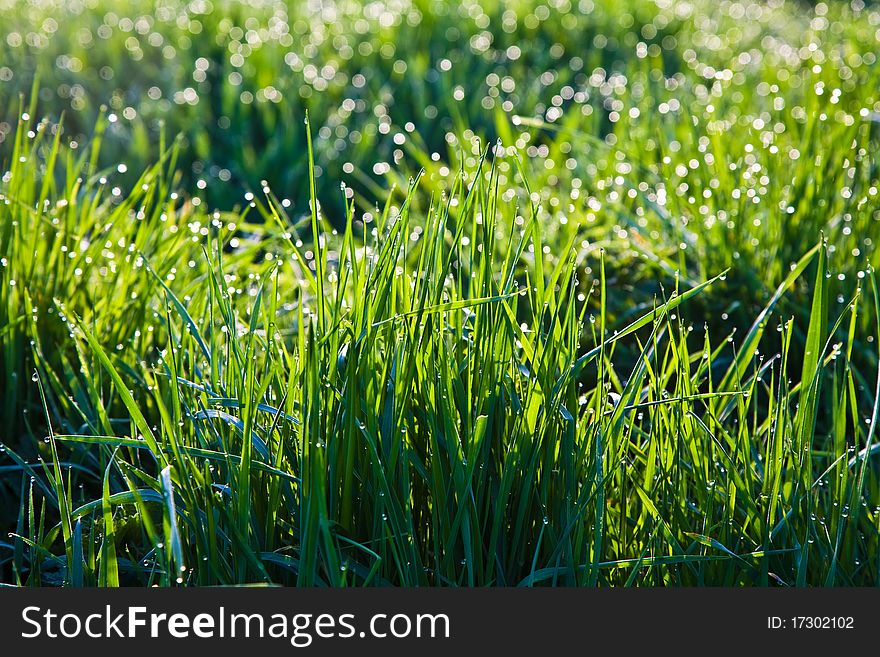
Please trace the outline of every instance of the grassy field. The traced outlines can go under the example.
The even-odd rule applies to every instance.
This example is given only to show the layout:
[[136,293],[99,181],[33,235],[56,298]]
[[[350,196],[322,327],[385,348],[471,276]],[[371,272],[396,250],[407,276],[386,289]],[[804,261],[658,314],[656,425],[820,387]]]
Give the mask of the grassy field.
[[872,3],[751,2],[563,0],[318,2],[162,0],[134,4],[118,0],[0,0],[0,529],[0,582],[27,586],[170,586],[261,583],[312,586],[859,586],[880,584],[880,297],[874,271],[880,234],[880,8]]

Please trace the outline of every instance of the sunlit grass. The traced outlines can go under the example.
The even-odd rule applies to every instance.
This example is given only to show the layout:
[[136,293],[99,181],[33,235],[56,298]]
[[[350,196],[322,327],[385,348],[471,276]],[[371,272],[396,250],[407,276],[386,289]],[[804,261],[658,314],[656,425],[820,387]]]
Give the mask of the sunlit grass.
[[[323,236],[309,257],[270,196],[260,203],[264,224],[218,219],[170,199],[164,164],[145,172],[137,192],[119,206],[106,204],[69,163],[64,186],[27,176],[37,141],[23,143],[5,197],[3,293],[7,374],[24,392],[27,429],[47,439],[6,444],[7,477],[21,478],[20,512],[8,559],[16,582],[205,584],[268,581],[302,584],[495,585],[534,584],[863,584],[877,581],[877,475],[869,457],[876,417],[861,421],[875,400],[850,367],[859,314],[876,315],[874,280],[841,310],[829,313],[826,243],[805,253],[751,329],[733,343],[693,328],[687,306],[735,271],[669,292],[627,326],[607,326],[605,307],[610,294],[601,251],[589,257],[600,277],[589,289],[578,282],[576,250],[545,268],[541,224],[529,208],[525,224],[513,231],[516,208],[500,204],[499,159],[482,160],[468,187],[460,174],[451,194],[417,215],[411,205],[420,183],[415,180],[398,212],[379,212],[374,237],[363,242],[353,229],[354,204],[342,234],[329,230],[317,209],[301,228]],[[806,279],[813,291],[812,310],[789,320],[772,313],[790,287]],[[789,355],[796,326],[806,333],[802,363]],[[636,352],[631,369],[620,369],[617,353]],[[772,345],[773,357],[759,356],[758,345]],[[55,144],[47,152],[65,158],[69,151]],[[416,221],[424,229],[419,240],[409,239]],[[18,383],[13,375],[32,371],[34,378]]]
[[0,82],[0,415],[4,420],[0,461],[0,581],[25,585],[200,585],[264,582],[304,585],[620,585],[876,585],[880,580],[880,481],[878,437],[880,319],[875,277],[878,205],[878,12],[857,2],[801,11],[792,3],[728,3],[713,12],[701,3],[533,3],[437,3],[285,5],[172,2],[138,16],[107,2],[64,10],[42,1],[19,13],[1,3]]

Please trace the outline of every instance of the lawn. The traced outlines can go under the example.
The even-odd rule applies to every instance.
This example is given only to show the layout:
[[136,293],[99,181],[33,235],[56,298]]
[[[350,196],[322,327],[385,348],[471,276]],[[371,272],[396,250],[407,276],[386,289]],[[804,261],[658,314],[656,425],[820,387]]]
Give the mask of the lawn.
[[875,275],[880,237],[880,6],[863,2],[610,0],[402,1],[158,0],[0,0],[0,530],[0,583],[29,586],[185,586],[255,583],[313,586],[858,586],[880,584],[880,295]]

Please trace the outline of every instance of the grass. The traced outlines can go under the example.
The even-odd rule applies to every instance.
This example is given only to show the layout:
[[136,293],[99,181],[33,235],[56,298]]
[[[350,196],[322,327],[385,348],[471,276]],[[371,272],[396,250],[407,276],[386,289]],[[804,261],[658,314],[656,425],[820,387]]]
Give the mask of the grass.
[[[878,230],[875,33],[880,15],[857,4],[801,11],[788,4],[729,4],[715,15],[704,8],[638,2],[630,15],[597,1],[590,11],[522,2],[509,9],[468,5],[471,16],[421,2],[363,18],[356,3],[302,18],[274,3],[254,5],[249,19],[231,4],[168,15],[158,2],[145,32],[91,4],[71,13],[71,22],[103,39],[85,47],[81,30],[46,29],[47,3],[37,3],[16,19],[54,36],[30,39],[29,57],[7,37],[12,86],[0,91],[11,106],[20,90],[28,100],[9,111],[0,202],[0,363],[5,421],[0,490],[9,536],[0,542],[1,580],[18,585],[203,585],[260,582],[307,586],[550,586],[854,586],[880,583],[880,479],[878,438],[880,306],[873,267]],[[222,68],[195,103],[113,105],[101,113],[88,99],[106,97],[99,64],[112,57],[131,93],[160,60],[124,35],[134,32]],[[284,99],[310,87],[302,102],[266,101],[242,102],[241,91],[281,65],[283,49],[317,61],[331,51],[330,34],[349,37],[353,56],[338,65],[325,90],[287,75],[272,79]],[[83,84],[85,106],[69,107],[42,91],[63,79]],[[338,142],[323,135],[342,126],[368,136],[330,157]],[[188,55],[159,80],[173,88],[188,69]],[[244,65],[236,66],[228,40],[252,44]],[[371,112],[340,114],[354,92]],[[82,72],[60,66],[56,52],[79,58]],[[220,110],[229,122],[225,141],[212,134]],[[288,23],[299,40],[259,29]],[[572,61],[585,33],[597,47]],[[225,160],[231,179],[204,174]],[[166,122],[164,131],[143,118],[152,111]],[[239,22],[258,36],[233,39]],[[230,82],[231,69],[242,70],[243,86]],[[370,82],[353,87],[355,71]]]

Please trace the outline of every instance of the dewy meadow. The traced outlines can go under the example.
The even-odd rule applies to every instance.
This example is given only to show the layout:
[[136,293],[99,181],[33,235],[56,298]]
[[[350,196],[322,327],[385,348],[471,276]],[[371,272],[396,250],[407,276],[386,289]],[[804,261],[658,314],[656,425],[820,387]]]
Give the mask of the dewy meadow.
[[857,586],[880,584],[880,474],[877,249],[880,238],[880,7],[870,2],[603,0],[248,2],[157,0],[134,5],[118,0],[0,0],[0,582],[32,586],[177,586],[260,583],[312,586]]

